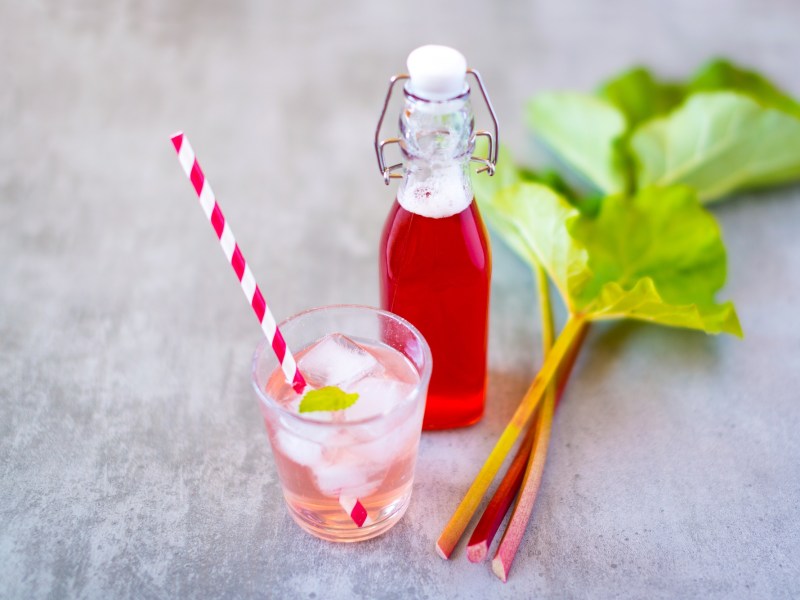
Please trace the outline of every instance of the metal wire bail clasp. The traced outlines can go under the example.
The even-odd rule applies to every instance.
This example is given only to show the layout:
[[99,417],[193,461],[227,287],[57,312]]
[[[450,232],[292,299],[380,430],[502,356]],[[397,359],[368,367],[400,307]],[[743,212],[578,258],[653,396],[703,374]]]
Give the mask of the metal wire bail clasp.
[[391,78],[380,117],[378,123],[375,134],[375,149],[378,161],[379,169],[383,177],[385,184],[389,185],[391,178],[402,178],[402,175],[393,171],[403,167],[402,163],[398,163],[387,167],[385,163],[384,152],[384,146],[391,144],[400,143],[400,138],[388,138],[380,141],[380,132],[392,94],[394,86],[398,81],[411,78],[408,74],[398,74]]
[[[490,114],[494,127],[494,133],[484,130],[479,130],[474,133],[473,138],[480,136],[486,137],[488,142],[488,151],[486,157],[471,156],[470,160],[484,165],[477,172],[488,172],[489,176],[494,176],[499,150],[499,124],[493,106],[484,86],[481,76],[476,70],[468,68],[467,73],[475,78]],[[391,179],[402,178],[402,174],[394,172],[402,168],[403,164],[398,163],[387,167],[384,155],[384,148],[390,144],[400,144],[401,138],[387,138],[381,141],[380,134],[382,126],[395,84],[401,80],[405,80],[411,77],[407,74],[398,74],[390,78],[389,86],[375,133],[374,143],[379,169],[386,185],[389,185]]]

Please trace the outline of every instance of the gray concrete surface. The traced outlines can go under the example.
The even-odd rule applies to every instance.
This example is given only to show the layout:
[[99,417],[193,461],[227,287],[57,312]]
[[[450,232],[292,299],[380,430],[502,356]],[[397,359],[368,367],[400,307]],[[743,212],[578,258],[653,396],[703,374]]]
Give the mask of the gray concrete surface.
[[301,533],[284,510],[263,426],[248,381],[249,359],[260,335],[175,159],[167,136],[184,127],[200,154],[248,258],[279,317],[316,304],[377,301],[376,250],[381,225],[391,199],[373,164],[371,136],[388,75],[401,70],[408,50],[433,40],[459,46],[487,80],[504,126],[504,141],[520,157],[529,152],[520,106],[531,93],[547,87],[588,88],[616,69],[641,61],[668,75],[683,75],[708,56],[724,54],[758,67],[800,95],[800,7],[791,1],[462,2],[446,7],[414,0],[395,5],[353,0],[323,4],[234,2],[14,2],[0,2],[0,446],[0,598],[250,597],[301,598],[787,598],[800,596],[800,319],[800,188],[746,195],[716,209],[730,250],[730,282],[724,295],[736,300],[747,336],[743,341],[633,325],[594,329],[558,416],[538,506],[508,584],[499,583],[487,566],[469,564],[461,547],[450,563],[434,556],[433,541],[494,441],[541,359],[532,283],[527,270],[496,242],[492,308],[490,401],[486,419],[469,430],[424,435],[411,510],[396,528],[380,539],[351,547],[326,544]]

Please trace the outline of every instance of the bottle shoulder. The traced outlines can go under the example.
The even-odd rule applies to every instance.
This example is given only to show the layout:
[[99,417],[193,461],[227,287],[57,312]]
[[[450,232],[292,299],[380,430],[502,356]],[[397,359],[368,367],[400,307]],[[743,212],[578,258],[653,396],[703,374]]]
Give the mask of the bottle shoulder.
[[424,265],[428,269],[432,268],[477,270],[482,271],[490,268],[491,254],[488,234],[474,199],[467,207],[457,214],[441,218],[426,217],[409,211],[395,201],[385,222],[381,243],[381,252],[388,262],[399,261]]
[[397,196],[393,201],[386,220],[387,222],[392,221],[409,222],[414,221],[415,225],[422,227],[451,227],[455,224],[466,224],[474,222],[484,228],[484,222],[477,203],[473,197],[465,206],[455,213],[442,216],[431,216],[408,209]]

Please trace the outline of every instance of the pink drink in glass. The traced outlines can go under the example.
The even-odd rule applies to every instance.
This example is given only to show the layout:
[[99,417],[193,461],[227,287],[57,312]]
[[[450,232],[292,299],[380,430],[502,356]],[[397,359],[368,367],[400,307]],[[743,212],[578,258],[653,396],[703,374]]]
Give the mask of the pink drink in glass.
[[[397,348],[379,339],[393,328],[384,326],[369,338],[338,333],[326,334],[294,353],[310,390],[332,385],[359,396],[355,404],[343,410],[298,413],[301,398],[286,381],[283,372],[275,365],[262,388],[265,393],[260,402],[284,495],[292,516],[301,527],[318,537],[334,541],[357,541],[376,536],[390,528],[405,512],[410,498],[419,440],[429,369],[421,374],[419,368],[403,351],[415,347],[408,337],[395,339]],[[343,500],[360,501],[370,519],[359,527],[343,507]]]

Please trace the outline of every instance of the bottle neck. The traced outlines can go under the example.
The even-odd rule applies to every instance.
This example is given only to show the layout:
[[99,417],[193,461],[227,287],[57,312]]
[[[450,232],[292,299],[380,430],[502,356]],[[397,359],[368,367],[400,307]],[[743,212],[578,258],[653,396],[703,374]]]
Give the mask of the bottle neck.
[[456,214],[467,208],[472,201],[473,195],[469,172],[469,164],[474,148],[474,120],[468,88],[460,97],[444,101],[430,101],[418,98],[406,91],[404,109],[400,117],[400,143],[405,159],[403,177],[398,190],[398,202],[408,211],[428,217],[441,218]]

